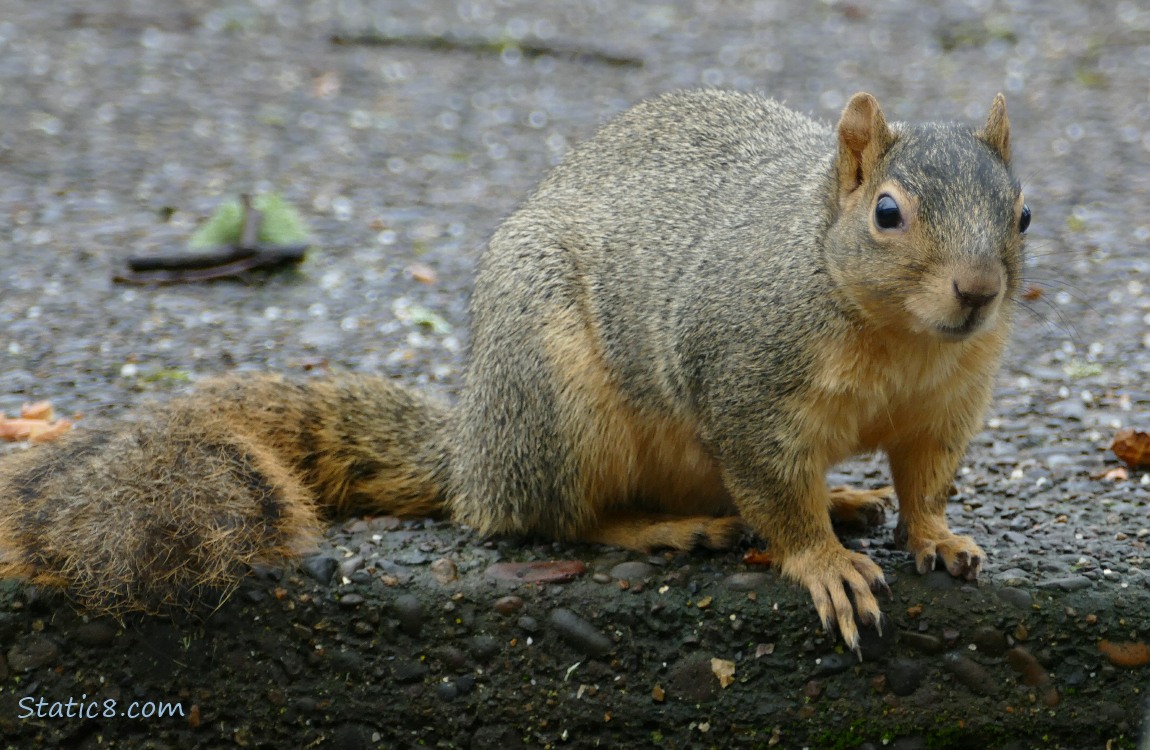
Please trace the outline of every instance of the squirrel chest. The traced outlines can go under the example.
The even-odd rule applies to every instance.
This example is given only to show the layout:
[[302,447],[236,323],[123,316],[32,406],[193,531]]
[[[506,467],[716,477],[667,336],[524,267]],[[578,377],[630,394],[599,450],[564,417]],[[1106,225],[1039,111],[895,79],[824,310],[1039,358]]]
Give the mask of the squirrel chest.
[[1004,323],[986,337],[958,344],[915,341],[863,330],[822,346],[799,413],[804,435],[830,465],[854,455],[887,448],[893,442],[926,438],[945,439],[952,430],[947,421],[956,413],[966,413],[986,399],[1008,332]]

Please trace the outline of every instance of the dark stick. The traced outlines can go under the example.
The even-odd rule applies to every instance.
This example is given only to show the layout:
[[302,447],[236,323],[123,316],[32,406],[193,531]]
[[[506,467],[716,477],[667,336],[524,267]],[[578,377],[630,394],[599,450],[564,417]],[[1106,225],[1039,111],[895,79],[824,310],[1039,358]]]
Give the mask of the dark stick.
[[[131,258],[129,272],[114,276],[115,282],[149,285],[199,282],[239,275],[257,269],[273,269],[302,262],[308,245],[293,245],[259,246],[252,250],[242,251],[231,247],[192,256],[165,258]],[[215,262],[209,263],[200,263],[200,255],[210,256]],[[131,260],[142,260],[147,262],[134,265]]]

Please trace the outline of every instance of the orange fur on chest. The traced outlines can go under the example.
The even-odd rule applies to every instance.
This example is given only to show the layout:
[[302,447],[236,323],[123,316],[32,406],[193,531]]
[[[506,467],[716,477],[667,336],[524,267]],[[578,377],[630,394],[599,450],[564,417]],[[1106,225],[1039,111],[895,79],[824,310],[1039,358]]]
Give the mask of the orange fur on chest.
[[918,434],[949,439],[958,424],[965,433],[980,418],[989,393],[989,384],[1006,336],[997,330],[965,342],[952,343],[919,337],[896,338],[886,333],[876,336],[864,330],[846,340],[830,341],[823,345],[809,391],[804,394],[801,427],[806,442],[829,466],[854,455],[873,451]]

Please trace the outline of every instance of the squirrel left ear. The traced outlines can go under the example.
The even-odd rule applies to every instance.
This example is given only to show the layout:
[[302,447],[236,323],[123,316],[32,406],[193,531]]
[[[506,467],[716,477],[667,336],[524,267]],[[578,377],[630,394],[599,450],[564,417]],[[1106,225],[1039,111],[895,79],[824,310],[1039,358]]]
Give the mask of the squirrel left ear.
[[837,127],[839,147],[837,170],[840,203],[869,178],[881,158],[893,142],[894,138],[876,99],[868,93],[860,92],[851,97],[843,111]]
[[999,155],[1005,163],[1009,165],[1011,160],[1010,133],[1010,126],[1007,114],[1005,98],[1002,93],[998,93],[994,100],[987,120],[982,129],[977,132],[977,136],[993,148]]

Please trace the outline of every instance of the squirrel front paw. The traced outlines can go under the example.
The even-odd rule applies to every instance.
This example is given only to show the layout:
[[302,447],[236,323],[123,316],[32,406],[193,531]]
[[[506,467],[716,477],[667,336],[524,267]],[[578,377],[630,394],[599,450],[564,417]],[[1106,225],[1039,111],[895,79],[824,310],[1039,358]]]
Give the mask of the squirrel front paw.
[[829,631],[835,624],[848,647],[857,653],[859,649],[859,633],[855,621],[856,612],[860,623],[881,629],[881,611],[872,592],[882,590],[889,592],[882,569],[865,555],[847,550],[836,541],[786,555],[781,564],[781,574],[806,586],[810,593],[824,628]]
[[945,568],[951,575],[969,580],[976,580],[986,554],[971,537],[953,534],[948,529],[933,529],[925,533],[908,532],[907,528],[900,522],[895,531],[896,541],[914,556],[917,571],[921,574],[929,572],[935,568],[937,561],[941,560]]

